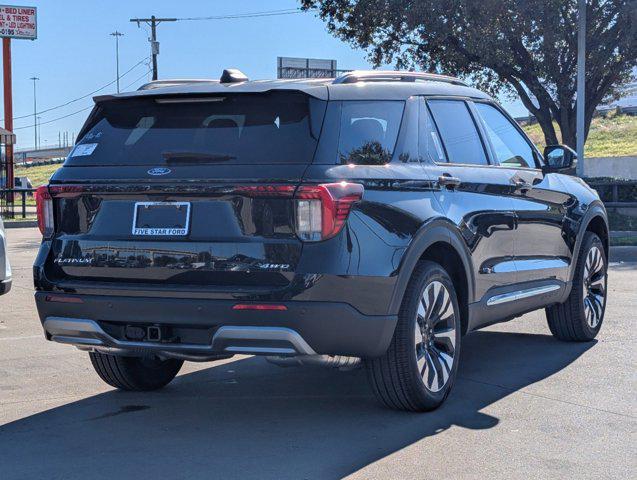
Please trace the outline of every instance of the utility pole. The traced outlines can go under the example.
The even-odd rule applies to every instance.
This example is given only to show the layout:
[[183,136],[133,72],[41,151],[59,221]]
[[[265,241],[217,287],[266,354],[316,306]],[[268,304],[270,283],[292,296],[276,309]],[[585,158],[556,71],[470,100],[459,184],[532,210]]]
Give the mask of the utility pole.
[[136,22],[139,28],[141,23],[144,23],[150,26],[151,30],[151,37],[149,40],[151,44],[152,66],[152,80],[158,80],[158,75],[157,56],[159,53],[159,43],[156,37],[156,26],[163,22],[174,22],[178,20],[175,18],[156,18],[154,15],[149,18],[140,18],[130,19],[131,22]]
[[29,79],[33,81],[33,97],[34,109],[33,113],[34,125],[34,146],[37,151],[37,108],[36,87],[36,83],[39,79],[40,78],[34,76]]
[[578,0],[578,19],[577,80],[576,117],[576,145],[578,160],[576,170],[577,175],[581,178],[584,174],[584,155],[585,133],[585,65],[586,43],[586,0]]
[[[11,49],[11,39],[4,37],[2,41],[3,75],[4,119],[4,128],[13,134],[13,115],[12,92],[12,72]],[[13,145],[5,145],[5,158],[6,180],[5,187],[11,189],[14,185],[14,164]],[[9,203],[13,203],[13,195],[9,194],[6,198]]]
[[120,93],[120,85],[119,64],[119,37],[125,35],[117,31],[110,33],[110,35],[115,37],[116,43],[116,67],[117,89],[117,93]]

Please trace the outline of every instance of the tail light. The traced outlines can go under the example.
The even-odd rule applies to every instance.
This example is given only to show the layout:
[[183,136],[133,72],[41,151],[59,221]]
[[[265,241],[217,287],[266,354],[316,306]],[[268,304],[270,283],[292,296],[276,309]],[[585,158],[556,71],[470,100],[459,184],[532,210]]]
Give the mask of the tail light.
[[36,206],[38,222],[38,226],[44,238],[52,237],[54,230],[53,202],[47,186],[41,186],[37,188],[35,195],[36,197]]
[[298,188],[295,194],[296,210],[296,233],[302,241],[318,241],[331,238],[338,234],[345,224],[354,202],[361,200],[364,189],[361,184],[344,182],[314,185],[303,185]]

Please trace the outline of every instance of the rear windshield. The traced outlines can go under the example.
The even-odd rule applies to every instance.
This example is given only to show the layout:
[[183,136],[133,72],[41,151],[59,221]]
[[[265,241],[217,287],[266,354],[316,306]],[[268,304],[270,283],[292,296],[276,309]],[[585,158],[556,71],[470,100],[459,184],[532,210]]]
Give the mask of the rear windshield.
[[80,140],[67,159],[66,165],[163,165],[224,163],[247,164],[311,163],[315,150],[325,109],[325,103],[301,93],[291,92],[274,92],[265,94],[232,94],[224,96],[156,98],[141,98],[107,101],[98,105],[87,122]]

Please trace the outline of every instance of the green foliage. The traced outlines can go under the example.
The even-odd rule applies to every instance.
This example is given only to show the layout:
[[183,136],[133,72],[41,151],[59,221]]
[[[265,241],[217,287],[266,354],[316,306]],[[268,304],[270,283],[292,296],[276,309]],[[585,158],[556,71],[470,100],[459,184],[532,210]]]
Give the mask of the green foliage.
[[[374,65],[394,64],[399,68],[414,68],[462,76],[470,79],[480,88],[495,95],[505,92],[518,94],[526,108],[538,118],[547,143],[556,143],[556,135],[553,120],[558,123],[564,143],[575,146],[575,105],[577,54],[577,0],[300,0],[303,8],[317,8],[319,16],[326,21],[329,31],[353,45],[367,50]],[[633,66],[637,65],[637,0],[588,0],[587,5],[587,64],[586,119],[589,124],[596,107],[603,99],[614,95],[616,87],[626,81]]]

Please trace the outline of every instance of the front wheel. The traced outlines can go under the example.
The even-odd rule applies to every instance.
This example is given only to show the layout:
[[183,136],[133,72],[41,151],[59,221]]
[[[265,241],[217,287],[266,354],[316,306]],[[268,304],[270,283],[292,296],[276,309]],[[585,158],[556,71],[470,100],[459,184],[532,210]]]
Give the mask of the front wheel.
[[461,336],[460,312],[454,286],[444,267],[429,261],[419,263],[408,285],[399,314],[398,323],[388,351],[381,357],[366,361],[371,385],[378,399],[389,408],[412,411],[427,411],[437,408],[447,398],[455,379],[459,360]]
[[171,359],[162,359],[155,357],[133,357],[119,356],[96,352],[89,352],[91,362],[95,370],[103,381],[112,386],[122,390],[137,391],[149,391],[158,389],[163,387],[172,381],[179,371],[183,364],[183,360]]
[[549,329],[556,338],[563,341],[579,342],[593,340],[600,330],[604,317],[606,304],[607,286],[607,261],[603,245],[598,236],[591,232],[586,232],[576,267],[571,291],[568,298],[564,303],[551,306],[546,309],[546,313]]

